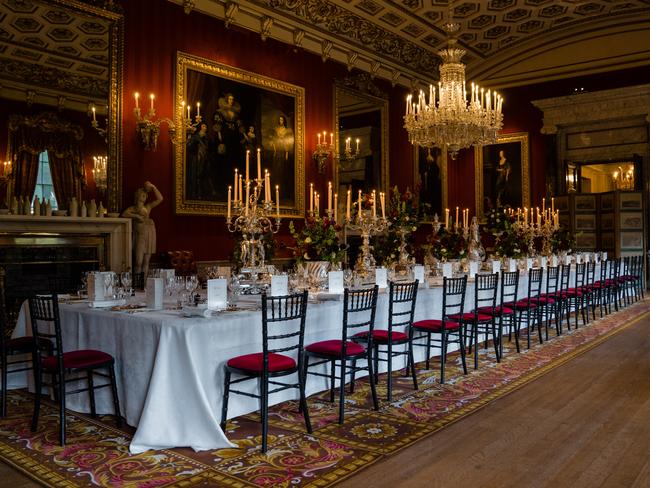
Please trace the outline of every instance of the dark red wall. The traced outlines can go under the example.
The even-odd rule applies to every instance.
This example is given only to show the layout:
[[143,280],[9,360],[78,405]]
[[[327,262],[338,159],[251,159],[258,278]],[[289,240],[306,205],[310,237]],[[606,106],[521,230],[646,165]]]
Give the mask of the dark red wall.
[[[318,175],[311,157],[316,141],[316,134],[326,129],[331,131],[333,116],[333,81],[349,75],[344,65],[330,61],[323,63],[320,57],[272,40],[261,41],[259,34],[233,27],[226,29],[222,21],[195,12],[184,16],[181,7],[164,0],[140,0],[136,2],[124,2],[125,16],[124,114],[124,145],[123,206],[131,205],[133,192],[146,180],[151,180],[161,191],[166,200],[151,213],[157,227],[158,250],[191,249],[199,260],[226,258],[233,247],[222,217],[174,216],[174,186],[173,149],[165,128],[161,131],[158,150],[154,152],[145,151],[136,137],[133,111],[135,92],[156,94],[156,109],[159,116],[171,117],[176,51],[182,51],[304,87],[305,91],[305,161],[297,163],[305,165],[306,185],[313,181],[323,194],[326,190],[327,182],[333,176],[329,166],[326,175]],[[411,151],[401,121],[402,103],[391,103],[390,120],[390,161],[407,160]],[[392,164],[391,184],[407,185],[412,179],[412,164],[408,164],[408,171]],[[390,100],[405,100],[405,91],[377,79],[378,86],[390,95]],[[285,235],[289,224],[285,220],[283,227]]]

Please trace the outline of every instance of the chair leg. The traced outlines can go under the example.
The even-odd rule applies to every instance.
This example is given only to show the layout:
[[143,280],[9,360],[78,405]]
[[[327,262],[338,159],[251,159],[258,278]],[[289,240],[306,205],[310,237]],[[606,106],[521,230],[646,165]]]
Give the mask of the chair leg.
[[[221,428],[225,434],[226,428],[229,397],[229,392],[231,377],[231,372],[227,369],[225,369],[224,384],[222,407],[221,423],[220,424]],[[306,363],[305,366],[306,369]]]
[[426,369],[429,370],[430,368],[430,364],[431,344],[431,332],[427,333],[426,356]]
[[349,392],[353,395],[355,387],[355,383],[356,369],[357,361],[355,358],[352,363],[351,377],[350,388]]
[[[459,331],[459,346],[463,371],[463,372],[466,376],[468,373],[466,361],[466,353],[465,346],[462,340],[462,335],[460,329]],[[445,350],[444,348],[445,360],[446,360],[447,347],[447,343],[445,343]],[[446,334],[446,332],[443,332],[443,338]]]
[[261,402],[261,406],[260,410],[262,427],[262,452],[267,453],[268,422],[268,388],[269,384],[268,381],[268,377],[263,375],[260,379],[260,388],[261,394],[260,398]]
[[[441,353],[440,360],[441,364],[440,375],[440,383],[443,384],[445,383],[445,367],[447,351],[447,332],[443,330],[441,334]],[[459,341],[462,347],[464,341],[463,334],[459,329]],[[466,366],[464,360],[463,359],[464,370],[467,375]]]
[[1,364],[2,371],[1,388],[1,396],[0,413],[0,417],[5,417],[7,412],[7,361],[6,352],[4,351],[0,351],[2,355]]
[[[342,358],[340,368],[340,376],[339,399],[339,424],[343,424],[344,418],[344,412],[345,390],[346,366],[347,361]],[[332,363],[334,364],[334,360]]]
[[379,348],[378,344],[374,344],[373,349],[374,370],[375,376],[375,384],[378,384],[379,380]]
[[[302,412],[307,432],[311,434],[312,432],[312,428],[308,409],[308,405],[306,399],[306,391],[305,393],[306,386],[307,368],[305,367],[307,359],[305,354],[303,353],[302,361],[298,373],[299,382],[300,402],[299,400],[300,407],[300,411]],[[345,390],[341,387],[341,391]]]
[[122,418],[117,387],[116,379],[115,374],[114,365],[109,366],[109,372],[112,392],[114,405],[114,410],[116,418],[116,423],[118,427],[122,427]]
[[66,406],[65,389],[65,379],[63,375],[59,375],[58,380],[59,405],[60,411],[60,433],[59,437],[61,446],[65,446],[66,434],[66,417],[65,410]]
[[498,338],[497,337],[496,322],[494,318],[493,318],[491,322],[493,341],[497,362],[500,363],[501,361],[499,346]]
[[516,346],[516,350],[519,354],[521,352],[520,349],[519,336],[520,338],[521,316],[521,312],[517,313],[516,311],[514,318],[513,316],[514,330],[515,342]]
[[94,391],[94,384],[93,371],[88,369],[87,374],[88,391],[90,403],[91,415],[92,418],[96,418],[96,407]]
[[330,362],[330,402],[333,403],[335,398],[335,379],[336,381],[335,374],[335,361],[333,360],[331,361]]
[[375,375],[374,377],[373,364],[372,351],[369,347],[367,350],[367,357],[368,371],[370,384],[373,403],[374,410],[379,410],[379,406],[376,388]]
[[[408,348],[408,356],[411,368],[412,376],[413,380],[414,390],[418,390],[417,376],[415,368],[412,341],[409,341]],[[407,368],[408,370],[408,366],[407,364]]]
[[478,327],[478,324],[474,323],[472,325],[472,334],[474,345],[474,369],[477,370],[478,368],[479,340]]
[[390,401],[392,400],[392,342],[389,338],[388,344],[387,361],[387,400]]
[[31,431],[34,432],[37,430],[39,414],[40,414],[41,393],[42,385],[42,371],[39,364],[40,358],[37,352],[33,352],[33,372],[34,376],[35,386],[34,409],[31,424]]

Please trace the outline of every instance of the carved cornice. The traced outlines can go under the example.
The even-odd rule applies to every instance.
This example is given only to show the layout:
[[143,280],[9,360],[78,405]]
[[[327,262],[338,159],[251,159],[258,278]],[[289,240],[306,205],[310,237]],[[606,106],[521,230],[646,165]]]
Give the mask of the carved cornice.
[[359,73],[359,74],[347,76],[342,80],[336,82],[337,85],[342,87],[351,88],[365,94],[384,99],[388,99],[388,95],[378,88],[374,82],[371,75],[364,73]]
[[438,59],[428,51],[405,39],[337,5],[321,0],[251,0],[251,3],[289,13],[311,26],[316,26],[330,33],[347,39],[352,42],[365,47],[402,65],[422,73],[429,73],[436,69],[438,64]]
[[560,127],[591,122],[639,116],[643,116],[646,122],[650,122],[650,84],[581,94],[533,101],[532,104],[544,112],[544,124],[541,130],[542,134],[556,134]]
[[52,133],[70,133],[75,139],[79,141],[83,139],[83,129],[77,124],[72,123],[66,120],[59,119],[57,115],[51,112],[44,112],[34,116],[17,114],[9,116],[8,127],[10,132],[16,132],[21,126],[34,127],[39,127],[43,132]]

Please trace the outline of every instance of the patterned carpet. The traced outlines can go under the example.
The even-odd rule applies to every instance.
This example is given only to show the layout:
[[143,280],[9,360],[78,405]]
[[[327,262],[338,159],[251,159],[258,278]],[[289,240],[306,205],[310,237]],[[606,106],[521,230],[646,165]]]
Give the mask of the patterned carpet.
[[[68,411],[68,444],[62,449],[57,442],[57,410],[47,403],[43,406],[38,433],[30,433],[29,422],[32,409],[32,396],[24,391],[11,391],[9,399],[9,416],[0,420],[0,459],[22,471],[45,486],[60,487],[102,486],[109,487],[173,487],[226,486],[323,487],[330,486],[480,408],[606,340],[610,336],[637,322],[650,312],[650,299],[558,337],[551,331],[551,339],[540,346],[533,336],[534,347],[517,355],[513,345],[504,341],[504,361],[498,365],[489,349],[481,351],[479,369],[463,377],[458,356],[454,355],[448,359],[448,384],[437,384],[439,364],[434,360],[431,371],[418,367],[420,391],[413,391],[411,380],[395,372],[392,403],[383,401],[379,412],[372,411],[369,385],[366,380],[358,380],[354,394],[346,396],[346,421],[342,427],[337,422],[337,403],[329,404],[327,392],[308,398],[314,433],[308,436],[295,402],[286,402],[271,408],[269,451],[263,456],[257,446],[261,443],[259,419],[254,413],[228,422],[227,436],[240,447],[197,453],[189,449],[162,450],[131,456],[127,450],[134,429],[116,429],[112,417],[94,419]],[[385,378],[380,378],[379,397],[385,399]]]

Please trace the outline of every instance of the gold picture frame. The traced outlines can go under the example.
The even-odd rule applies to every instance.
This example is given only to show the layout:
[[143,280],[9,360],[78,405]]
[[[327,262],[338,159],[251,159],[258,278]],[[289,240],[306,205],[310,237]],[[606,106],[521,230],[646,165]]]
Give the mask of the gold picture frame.
[[[260,146],[262,153],[262,170],[271,169],[271,185],[280,184],[280,197],[281,217],[302,217],[305,211],[304,122],[305,115],[304,88],[207,59],[177,51],[174,99],[175,103],[174,124],[182,128],[187,115],[181,105],[186,100],[194,110],[197,100],[201,102],[202,123],[206,124],[207,140],[201,162],[193,151],[192,138],[198,134],[196,130],[187,137],[185,143],[175,144],[175,213],[181,215],[225,215],[227,211],[227,190],[234,180],[234,169],[238,168],[242,175],[245,171],[245,148],[252,149],[250,168],[254,179],[257,169],[255,150]],[[284,125],[285,142],[281,149],[277,137],[276,125]],[[238,120],[221,118],[218,112],[224,112],[229,106]]]
[[[518,186],[510,188],[511,194],[503,205],[508,205],[512,207],[530,207],[529,145],[529,138],[528,133],[510,133],[499,135],[495,144],[475,148],[475,201],[477,214],[482,221],[484,217],[485,198],[489,198],[493,206],[496,199],[496,178],[495,174],[500,157],[500,151],[502,151],[511,168],[511,175],[510,182],[519,181]],[[490,170],[490,178],[486,178],[486,169]],[[489,160],[489,165],[484,163]]]
[[[424,177],[429,176],[422,169],[423,162],[434,162],[439,156],[440,164],[438,167],[439,172],[440,190],[440,208],[438,212],[434,207],[430,212],[426,213],[420,212],[423,223],[429,223],[433,222],[434,214],[438,213],[439,220],[443,218],[444,209],[448,207],[448,193],[447,189],[448,181],[448,155],[446,147],[440,148],[436,147],[432,148],[424,148],[414,144],[413,149],[413,170],[415,185],[419,190],[420,200],[420,207],[430,201],[433,195],[427,194],[436,190],[432,188],[427,189],[427,185],[422,181]],[[429,156],[433,157],[434,161],[429,160]]]

